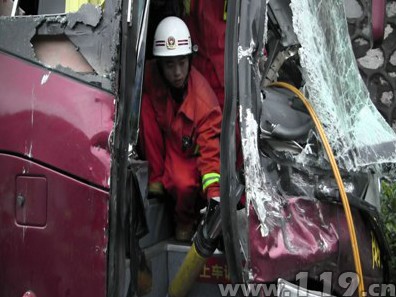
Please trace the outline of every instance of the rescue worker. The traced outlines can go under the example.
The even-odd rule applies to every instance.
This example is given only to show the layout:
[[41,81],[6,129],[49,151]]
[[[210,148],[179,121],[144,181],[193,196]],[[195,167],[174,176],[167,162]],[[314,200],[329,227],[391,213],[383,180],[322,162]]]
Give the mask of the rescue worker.
[[219,136],[221,128],[221,111],[215,94],[206,80],[191,64],[192,56],[192,44],[189,31],[185,23],[177,17],[167,17],[159,23],[154,36],[153,54],[156,59],[147,63],[146,68],[143,92],[141,119],[141,140],[145,157],[149,162],[149,195],[164,195],[165,192],[175,199],[175,213],[176,227],[175,236],[177,240],[189,241],[193,234],[194,223],[197,219],[199,200],[205,198],[218,200],[220,192],[219,187],[220,171],[220,151]]
[[194,59],[193,64],[205,77],[210,84],[218,99],[221,109],[223,109],[224,103],[224,56],[225,46],[226,24],[226,10],[227,0],[184,0],[184,19],[190,30],[192,38],[199,46],[199,52]]
[[[189,28],[193,40],[198,44],[199,52],[194,58],[193,64],[197,70],[201,72],[210,84],[218,99],[221,110],[223,110],[225,97],[224,57],[225,51],[226,20],[227,14],[227,0],[184,0],[183,5],[184,11],[183,18]],[[239,122],[239,116],[237,112],[237,118],[235,123],[236,131],[235,139],[236,145],[236,156],[237,154],[236,167],[239,171],[243,166],[243,160]]]

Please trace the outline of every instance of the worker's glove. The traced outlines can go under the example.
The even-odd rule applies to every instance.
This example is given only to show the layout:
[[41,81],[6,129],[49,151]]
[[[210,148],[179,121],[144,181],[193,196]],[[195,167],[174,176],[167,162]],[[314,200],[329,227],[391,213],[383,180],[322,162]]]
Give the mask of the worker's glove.
[[214,197],[209,199],[207,209],[207,215],[209,215],[213,212],[218,208],[220,207],[220,197]]
[[220,197],[214,197],[210,198],[211,202],[212,200],[218,202],[216,203],[220,203]]
[[216,227],[217,223],[219,224],[221,223],[220,216],[220,197],[212,197],[208,202],[208,206],[207,206],[203,221],[204,229],[205,229],[205,233],[207,232],[209,233],[204,235],[209,236],[213,239],[219,234],[220,230],[217,230],[221,226]]
[[201,209],[200,212],[201,214],[205,216],[205,220],[208,215],[209,212],[213,212],[216,207],[220,205],[220,197],[213,197],[208,199],[208,203],[206,207]]
[[197,248],[200,250],[201,254],[208,257],[212,255],[216,248],[219,240],[218,241],[221,230],[220,204],[219,201],[220,201],[219,197],[216,197],[209,199],[208,204],[204,213],[204,217],[199,226],[195,237],[194,238],[194,242]]

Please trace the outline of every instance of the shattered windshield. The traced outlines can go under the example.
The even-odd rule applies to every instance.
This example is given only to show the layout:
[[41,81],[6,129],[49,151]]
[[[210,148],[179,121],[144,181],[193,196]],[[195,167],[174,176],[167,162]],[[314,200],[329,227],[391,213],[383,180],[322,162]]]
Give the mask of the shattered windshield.
[[[293,14],[293,27],[301,46],[299,52],[303,76],[306,82],[305,91],[323,125],[338,162],[339,166],[347,170],[358,170],[364,167],[377,167],[381,164],[396,162],[396,138],[394,132],[374,106],[370,99],[369,93],[360,76],[349,38],[344,9],[344,1],[340,0],[331,1],[309,0],[291,0],[291,7]],[[305,149],[300,160],[304,160],[304,155],[310,151]]]

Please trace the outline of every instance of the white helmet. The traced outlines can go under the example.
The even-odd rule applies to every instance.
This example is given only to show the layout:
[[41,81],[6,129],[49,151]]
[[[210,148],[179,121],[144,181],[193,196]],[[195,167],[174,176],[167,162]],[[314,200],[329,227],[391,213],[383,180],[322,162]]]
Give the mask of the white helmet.
[[177,56],[188,55],[192,53],[192,46],[190,33],[185,23],[179,18],[171,16],[163,19],[158,25],[155,32],[154,39],[153,51],[153,55],[157,57],[164,57]]

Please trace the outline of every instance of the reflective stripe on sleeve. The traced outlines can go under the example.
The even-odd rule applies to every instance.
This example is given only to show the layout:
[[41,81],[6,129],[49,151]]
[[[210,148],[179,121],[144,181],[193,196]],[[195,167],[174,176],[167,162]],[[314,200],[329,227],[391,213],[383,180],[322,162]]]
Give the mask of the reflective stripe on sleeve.
[[150,182],[148,186],[148,192],[152,194],[164,194],[164,190],[163,186],[161,182]]
[[216,173],[206,173],[202,178],[202,183],[204,192],[206,188],[212,184],[220,181],[220,174]]

